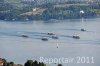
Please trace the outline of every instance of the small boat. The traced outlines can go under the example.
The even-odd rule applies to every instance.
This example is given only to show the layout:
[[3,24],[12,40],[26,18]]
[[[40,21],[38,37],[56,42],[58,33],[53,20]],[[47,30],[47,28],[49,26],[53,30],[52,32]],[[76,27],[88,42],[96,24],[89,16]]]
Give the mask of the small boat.
[[85,29],[81,29],[81,31],[87,31]]
[[25,35],[21,35],[21,37],[28,38],[30,36]]
[[56,35],[53,33],[46,33],[49,35]]
[[48,41],[48,39],[46,38],[41,38],[42,41]]
[[58,37],[56,36],[52,36],[52,39],[58,39]]
[[80,39],[80,37],[78,36],[71,36],[76,39]]

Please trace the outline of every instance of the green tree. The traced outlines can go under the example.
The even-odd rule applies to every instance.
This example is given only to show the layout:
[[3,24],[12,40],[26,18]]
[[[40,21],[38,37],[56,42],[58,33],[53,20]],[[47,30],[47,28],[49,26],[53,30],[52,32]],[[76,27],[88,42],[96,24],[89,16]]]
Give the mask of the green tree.
[[39,66],[38,62],[35,60],[32,64],[32,66]]
[[4,2],[4,0],[0,0],[0,2]]
[[10,66],[14,66],[14,62],[10,62]]
[[26,66],[32,66],[33,62],[33,60],[29,60],[23,65]]
[[62,66],[62,64],[58,64],[58,66]]
[[6,66],[11,66],[9,62],[8,62]]

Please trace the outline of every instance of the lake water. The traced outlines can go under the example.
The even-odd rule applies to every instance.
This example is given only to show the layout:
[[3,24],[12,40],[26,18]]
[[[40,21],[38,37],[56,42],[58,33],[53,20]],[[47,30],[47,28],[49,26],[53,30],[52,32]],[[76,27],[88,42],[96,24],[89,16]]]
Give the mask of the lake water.
[[[71,63],[60,63],[64,66],[100,66],[100,31],[100,18],[95,18],[93,19],[80,19],[62,20],[58,20],[40,21],[35,21],[19,22],[13,21],[15,22],[5,21],[0,21],[0,57],[2,58],[6,58],[8,62],[9,61],[14,61],[15,63],[19,63],[23,64],[29,59],[36,60],[40,61],[39,60],[40,57],[51,58],[62,58],[60,57],[69,58],[74,58],[75,60]],[[76,57],[82,57],[80,58],[84,61],[85,60],[81,58],[84,57],[86,58],[89,57],[90,62],[92,57],[93,59],[93,63],[77,63],[78,59],[77,61]],[[47,35],[48,32],[56,34],[59,38],[60,39],[52,39],[51,36]],[[80,39],[75,39],[70,36],[74,36],[72,35],[79,35],[80,37]],[[42,41],[41,38],[42,38],[44,37],[48,38],[48,41]],[[25,35],[30,36],[27,38],[21,37],[21,35]],[[57,64],[52,63],[51,66],[57,66]],[[81,27],[82,28],[86,29],[86,31],[81,31]],[[85,61],[87,62],[87,58]],[[58,45],[58,49],[57,47]]]

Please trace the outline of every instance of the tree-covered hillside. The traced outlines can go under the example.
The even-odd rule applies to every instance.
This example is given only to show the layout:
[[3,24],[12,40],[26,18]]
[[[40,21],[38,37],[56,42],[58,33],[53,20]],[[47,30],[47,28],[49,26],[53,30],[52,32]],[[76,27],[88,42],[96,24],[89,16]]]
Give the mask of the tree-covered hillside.
[[72,1],[68,1],[64,3],[48,3],[36,5],[36,3],[34,2],[28,2],[26,1],[24,2],[20,0],[16,1],[17,0],[9,0],[3,1],[5,0],[0,0],[0,20],[18,20],[16,21],[23,20],[42,20],[57,19],[67,19],[80,18],[84,18],[95,17],[100,16],[100,2],[81,2],[77,1],[79,2],[75,1],[74,2]]

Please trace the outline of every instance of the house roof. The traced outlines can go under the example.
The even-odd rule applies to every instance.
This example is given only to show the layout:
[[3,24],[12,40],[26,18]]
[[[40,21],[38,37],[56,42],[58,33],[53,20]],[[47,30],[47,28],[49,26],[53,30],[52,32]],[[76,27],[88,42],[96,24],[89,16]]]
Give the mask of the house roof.
[[0,57],[0,65],[4,65],[2,64],[4,63],[2,59]]

